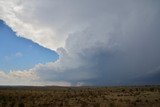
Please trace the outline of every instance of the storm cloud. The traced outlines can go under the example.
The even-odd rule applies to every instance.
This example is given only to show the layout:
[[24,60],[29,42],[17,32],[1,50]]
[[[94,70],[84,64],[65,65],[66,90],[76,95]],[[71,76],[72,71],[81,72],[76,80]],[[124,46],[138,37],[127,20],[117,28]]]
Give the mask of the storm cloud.
[[160,6],[160,1],[158,0],[150,1],[152,0],[120,0],[122,1],[114,0],[81,0],[77,1],[73,0],[64,1],[48,0],[35,0],[31,1],[25,0],[7,0],[9,1],[1,0],[0,3],[0,18],[17,33],[17,35],[31,40],[49,49],[54,50],[61,56],[56,62],[50,62],[46,64],[38,64],[33,68],[24,72],[33,72],[37,80],[32,80],[28,84],[32,85],[32,81],[36,81],[45,83],[49,82],[50,84],[61,83],[67,83],[67,85],[121,85],[144,84],[159,84],[160,80],[155,78],[160,78],[160,69],[159,71],[160,61]]

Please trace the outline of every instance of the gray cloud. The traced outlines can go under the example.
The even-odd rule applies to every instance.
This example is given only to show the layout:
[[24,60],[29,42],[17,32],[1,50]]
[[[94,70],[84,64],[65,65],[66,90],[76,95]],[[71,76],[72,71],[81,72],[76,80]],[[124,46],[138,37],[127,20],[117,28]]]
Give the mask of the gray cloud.
[[[160,66],[160,34],[160,14],[159,1],[144,0],[140,1],[136,0],[132,1],[125,0],[121,1],[107,0],[96,1],[98,0],[66,1],[53,1],[49,0],[36,2],[38,1],[28,2],[29,1],[22,2],[18,0],[15,2],[10,1],[13,5],[13,9],[19,4],[16,11],[9,10],[9,6],[5,11],[1,8],[0,9],[3,13],[0,17],[2,19],[15,30],[18,34],[22,34],[23,37],[33,40],[41,45],[56,51],[60,54],[60,58],[58,61],[49,63],[44,65],[41,64],[37,65],[32,69],[42,81],[48,81],[52,82],[57,81],[65,81],[74,85],[82,84],[95,85],[111,85],[134,84],[160,83],[159,79],[153,79],[155,75],[150,76],[150,72]],[[159,74],[159,70],[156,70],[154,74]],[[12,14],[4,12],[8,10]],[[138,79],[142,77],[146,79]],[[22,24],[21,28],[18,27]],[[8,3],[4,3],[5,6]]]

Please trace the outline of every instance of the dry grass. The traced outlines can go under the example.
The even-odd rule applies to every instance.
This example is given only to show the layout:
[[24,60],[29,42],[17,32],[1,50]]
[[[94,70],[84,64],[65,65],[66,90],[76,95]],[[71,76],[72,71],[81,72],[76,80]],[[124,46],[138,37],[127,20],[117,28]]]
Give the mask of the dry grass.
[[160,107],[160,86],[145,86],[139,87],[133,86],[135,87],[0,87],[0,107]]

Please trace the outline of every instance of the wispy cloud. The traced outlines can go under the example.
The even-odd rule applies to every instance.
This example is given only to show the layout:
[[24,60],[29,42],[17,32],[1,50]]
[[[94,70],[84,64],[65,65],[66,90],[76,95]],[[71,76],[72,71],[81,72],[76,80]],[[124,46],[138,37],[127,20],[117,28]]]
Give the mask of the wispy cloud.
[[15,55],[15,57],[22,57],[24,55],[20,52],[17,52]]

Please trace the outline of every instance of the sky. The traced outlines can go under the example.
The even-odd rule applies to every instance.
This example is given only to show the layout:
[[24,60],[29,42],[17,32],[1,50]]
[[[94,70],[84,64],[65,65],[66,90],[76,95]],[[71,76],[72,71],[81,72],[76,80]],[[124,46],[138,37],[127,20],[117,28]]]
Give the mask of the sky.
[[44,64],[48,62],[53,61],[53,62],[57,60],[58,58],[58,54],[57,56],[56,52],[50,50],[38,45],[30,40],[19,37],[16,36],[15,32],[11,29],[2,21],[0,21],[0,70],[5,70],[3,71],[8,72],[11,70],[22,70],[31,68],[35,65],[39,63],[43,63]]
[[[1,0],[0,3],[0,28],[0,85],[48,85],[71,86],[93,85],[97,86],[120,85],[137,85],[160,84],[160,40],[160,0],[120,0],[78,0],[80,1],[70,0],[67,1],[63,0],[59,1],[55,0],[11,0]],[[4,44],[7,46],[12,45],[9,47],[4,49]],[[29,49],[31,45],[33,49]]]

